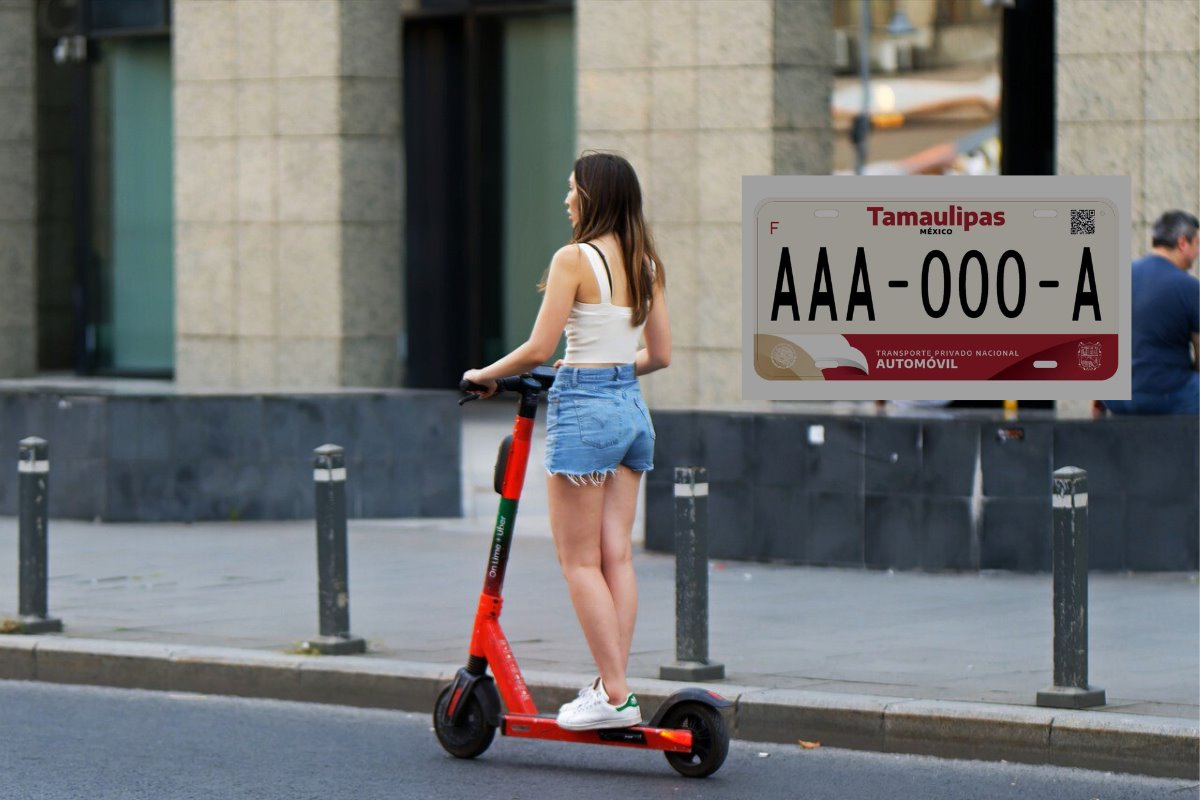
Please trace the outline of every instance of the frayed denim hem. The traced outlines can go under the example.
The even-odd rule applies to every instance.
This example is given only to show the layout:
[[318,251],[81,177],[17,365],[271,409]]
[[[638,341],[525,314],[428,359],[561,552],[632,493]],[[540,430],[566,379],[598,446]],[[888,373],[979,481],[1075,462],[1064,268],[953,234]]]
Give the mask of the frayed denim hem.
[[[552,477],[558,475],[565,477],[574,485],[578,486],[589,485],[598,486],[603,485],[609,476],[616,474],[617,468],[578,474],[561,471],[553,471],[548,468],[546,470],[547,475]],[[653,465],[643,468],[639,468],[626,464],[620,464],[636,473],[645,473],[653,470]]]
[[574,474],[561,471],[554,472],[549,469],[546,470],[549,476],[561,476],[566,478],[572,485],[579,486],[591,485],[592,486],[602,486],[610,475],[616,474],[616,468],[612,468],[607,470],[600,470],[588,473]]

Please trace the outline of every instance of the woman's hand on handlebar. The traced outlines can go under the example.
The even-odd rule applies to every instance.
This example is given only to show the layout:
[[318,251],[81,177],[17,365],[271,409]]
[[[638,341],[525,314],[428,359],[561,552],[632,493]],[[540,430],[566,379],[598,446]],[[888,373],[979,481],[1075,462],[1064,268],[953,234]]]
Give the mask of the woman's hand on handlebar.
[[477,369],[470,369],[463,373],[462,380],[466,382],[482,388],[482,390],[474,388],[466,388],[465,390],[481,398],[486,398],[491,396],[497,392],[497,381],[482,377],[482,371]]

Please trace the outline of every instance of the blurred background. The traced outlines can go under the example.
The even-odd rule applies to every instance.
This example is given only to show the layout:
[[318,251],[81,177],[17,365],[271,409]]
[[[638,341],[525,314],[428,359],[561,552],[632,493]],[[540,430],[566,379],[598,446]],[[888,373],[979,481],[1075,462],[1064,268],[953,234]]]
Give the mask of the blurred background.
[[645,381],[652,404],[699,407],[739,403],[740,346],[740,177],[752,174],[1120,174],[1133,176],[1133,253],[1147,249],[1146,224],[1167,208],[1200,207],[1199,0],[87,0],[0,0],[0,286],[0,377],[89,376],[160,379],[178,387],[277,390],[366,386],[449,387],[467,366],[485,363],[524,340],[540,299],[532,287],[570,231],[561,205],[572,160],[582,148],[619,149],[637,167],[669,277],[676,347],[673,369]]

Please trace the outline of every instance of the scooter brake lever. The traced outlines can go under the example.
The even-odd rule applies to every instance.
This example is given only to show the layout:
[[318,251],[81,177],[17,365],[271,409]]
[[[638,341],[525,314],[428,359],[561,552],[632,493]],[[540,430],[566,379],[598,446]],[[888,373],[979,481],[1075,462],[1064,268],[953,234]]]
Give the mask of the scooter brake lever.
[[468,394],[458,400],[458,405],[461,406],[469,402],[480,399],[480,396],[475,394]]

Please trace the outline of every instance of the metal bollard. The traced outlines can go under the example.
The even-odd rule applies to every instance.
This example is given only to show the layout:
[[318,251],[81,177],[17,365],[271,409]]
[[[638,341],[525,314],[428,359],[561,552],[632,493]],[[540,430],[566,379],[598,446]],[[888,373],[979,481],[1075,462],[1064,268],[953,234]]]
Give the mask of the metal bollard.
[[49,473],[48,442],[35,436],[20,440],[18,467],[19,497],[19,618],[8,625],[18,633],[34,634],[63,631],[62,621],[48,616],[48,477]]
[[1053,552],[1053,591],[1054,625],[1053,663],[1054,685],[1037,693],[1037,706],[1078,709],[1106,704],[1105,690],[1088,686],[1088,640],[1087,617],[1088,599],[1087,472],[1074,467],[1066,467],[1053,472],[1053,509],[1054,529]]
[[674,474],[675,537],[676,567],[676,662],[660,667],[660,678],[666,680],[717,680],[725,677],[724,665],[710,662],[708,658],[708,590],[707,501],[708,489],[706,469],[701,467],[676,467]]
[[319,637],[303,642],[302,650],[329,655],[365,653],[366,641],[350,635],[346,505],[345,491],[346,473],[344,451],[339,445],[326,444],[314,450],[315,515],[316,519],[319,597]]

